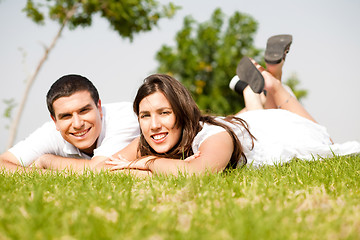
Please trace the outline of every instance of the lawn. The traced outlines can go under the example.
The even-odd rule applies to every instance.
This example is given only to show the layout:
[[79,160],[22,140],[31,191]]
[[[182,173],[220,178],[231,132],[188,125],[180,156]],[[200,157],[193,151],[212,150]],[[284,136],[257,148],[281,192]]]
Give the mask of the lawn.
[[171,239],[360,239],[360,155],[355,156],[337,157],[311,162],[295,160],[283,166],[270,166],[257,169],[247,167],[224,173],[200,176],[170,177],[157,176],[150,179],[136,179],[130,176],[105,172],[80,175],[62,172],[41,174],[34,172],[23,174],[0,173],[0,239],[57,239],[61,240],[80,239],[148,239],[152,240]]

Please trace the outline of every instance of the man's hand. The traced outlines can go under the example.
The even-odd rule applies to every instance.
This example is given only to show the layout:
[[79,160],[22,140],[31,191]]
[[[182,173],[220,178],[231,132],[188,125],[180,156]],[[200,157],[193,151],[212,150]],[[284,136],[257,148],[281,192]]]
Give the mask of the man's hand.
[[106,163],[107,159],[108,160],[110,159],[106,157],[97,156],[99,157],[95,157],[90,160],[89,161],[89,165],[90,169],[96,172],[98,172],[104,170],[110,170],[111,166],[107,164]]

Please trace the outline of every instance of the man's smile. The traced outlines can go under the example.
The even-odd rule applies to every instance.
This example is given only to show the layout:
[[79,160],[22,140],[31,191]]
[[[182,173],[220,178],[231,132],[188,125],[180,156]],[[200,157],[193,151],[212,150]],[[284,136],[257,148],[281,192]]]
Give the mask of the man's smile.
[[85,136],[91,129],[91,127],[87,129],[79,132],[69,133],[72,135],[76,137],[81,138]]

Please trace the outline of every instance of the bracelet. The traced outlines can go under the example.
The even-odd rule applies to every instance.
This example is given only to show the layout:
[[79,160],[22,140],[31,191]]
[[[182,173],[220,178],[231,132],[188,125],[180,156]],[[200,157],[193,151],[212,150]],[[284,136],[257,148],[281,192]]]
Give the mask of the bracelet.
[[287,100],[281,105],[278,105],[277,108],[279,109],[284,105],[289,102],[290,98],[291,98],[291,94],[289,94],[289,96]]

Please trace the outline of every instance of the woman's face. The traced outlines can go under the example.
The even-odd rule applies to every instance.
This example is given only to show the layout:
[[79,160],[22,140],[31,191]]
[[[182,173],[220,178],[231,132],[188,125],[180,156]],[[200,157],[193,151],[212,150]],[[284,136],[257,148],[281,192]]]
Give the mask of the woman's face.
[[144,137],[148,144],[158,153],[166,153],[176,145],[180,139],[181,135],[181,128],[175,127],[176,117],[171,106],[169,102],[162,92],[158,91],[146,97],[140,102],[139,107],[139,121],[141,130]]

